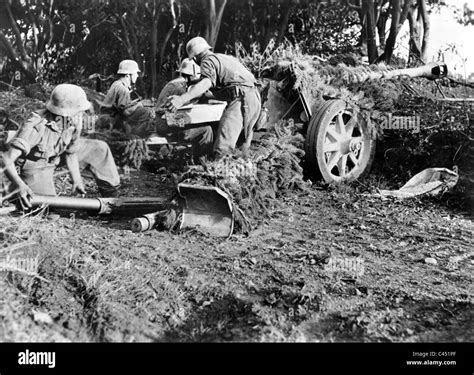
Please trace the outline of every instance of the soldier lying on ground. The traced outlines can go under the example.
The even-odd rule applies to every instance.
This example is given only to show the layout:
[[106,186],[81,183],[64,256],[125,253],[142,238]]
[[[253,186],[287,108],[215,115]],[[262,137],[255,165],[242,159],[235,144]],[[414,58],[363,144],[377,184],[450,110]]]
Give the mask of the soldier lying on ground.
[[195,60],[201,69],[201,80],[187,92],[178,96],[171,96],[167,104],[169,110],[174,111],[189,101],[202,95],[210,89],[216,99],[227,101],[228,104],[220,120],[215,142],[213,148],[214,157],[219,158],[233,151],[239,144],[244,151],[248,149],[253,136],[254,127],[259,117],[261,109],[261,98],[256,86],[256,80],[252,73],[247,69],[235,58],[231,56],[211,52],[211,46],[201,37],[195,37],[188,42],[186,48],[189,58]]
[[101,196],[115,196],[120,185],[120,178],[111,152],[108,145],[103,141],[80,138],[84,112],[90,108],[90,103],[87,99],[85,92],[78,86],[67,84],[61,84],[54,89],[45,109],[33,113],[20,128],[15,137],[9,142],[7,151],[3,153],[3,164],[0,169],[4,169],[6,176],[10,182],[6,188],[7,194],[19,196],[21,206],[26,207],[31,207],[30,200],[33,194],[50,195],[56,195],[53,177],[54,171],[57,166],[65,164],[69,170],[73,186],[73,193],[85,194],[85,190],[80,172],[80,167],[89,169],[95,178]]

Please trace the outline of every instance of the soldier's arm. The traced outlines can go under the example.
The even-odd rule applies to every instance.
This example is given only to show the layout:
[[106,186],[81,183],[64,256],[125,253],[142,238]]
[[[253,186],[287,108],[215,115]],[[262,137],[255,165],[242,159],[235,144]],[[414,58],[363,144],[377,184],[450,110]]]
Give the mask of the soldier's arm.
[[0,168],[4,169],[6,177],[15,185],[17,186],[17,194],[20,198],[20,202],[23,207],[31,207],[31,203],[30,200],[33,195],[32,191],[20,177],[15,166],[15,163],[20,156],[29,154],[31,150],[41,139],[41,129],[44,124],[44,120],[34,112],[21,127],[17,134],[10,143],[10,145],[7,151],[3,153],[3,168],[1,165]]
[[130,92],[124,87],[119,87],[117,91],[117,106],[120,112],[126,117],[130,116],[139,106],[142,106],[142,103],[137,99],[132,101],[130,96]]
[[79,124],[76,129],[74,133],[71,141],[65,151],[65,159],[66,165],[69,171],[73,186],[72,188],[72,192],[75,193],[85,194],[85,190],[80,172],[79,164],[77,156],[77,151],[80,147],[79,143],[82,124]]
[[192,87],[191,87],[189,91],[179,96],[172,96],[168,99],[167,108],[172,111],[176,110],[185,104],[196,98],[200,97],[212,87],[212,83],[211,80],[207,78],[204,78],[196,84]]
[[181,96],[181,97],[184,101],[186,103],[196,98],[200,97],[204,94],[212,87],[212,83],[210,79],[208,78],[204,78],[196,84],[190,87],[189,91],[182,95]]
[[17,192],[20,197],[22,205],[31,208],[31,204],[30,200],[33,195],[32,191],[21,178],[18,173],[15,167],[15,163],[18,158],[22,155],[22,151],[14,147],[10,147],[7,151],[3,153],[3,161],[0,165],[0,169],[3,169],[6,176],[9,180],[17,186]]
[[85,191],[80,171],[78,159],[76,153],[66,153],[65,160],[68,170],[69,170],[73,186],[72,191],[78,193],[85,194]]

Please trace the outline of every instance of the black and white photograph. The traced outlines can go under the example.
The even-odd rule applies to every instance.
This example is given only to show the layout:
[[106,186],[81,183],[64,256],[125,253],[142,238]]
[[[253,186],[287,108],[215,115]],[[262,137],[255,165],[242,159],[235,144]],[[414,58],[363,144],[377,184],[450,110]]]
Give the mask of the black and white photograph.
[[[463,0],[0,0],[0,374],[65,372],[75,367],[65,360],[74,350],[111,352],[181,350],[303,350],[319,361],[337,351],[333,363],[363,370],[363,358],[383,358],[386,370],[409,373],[473,374],[473,315],[474,227],[474,1]],[[360,358],[355,365],[343,358]]]

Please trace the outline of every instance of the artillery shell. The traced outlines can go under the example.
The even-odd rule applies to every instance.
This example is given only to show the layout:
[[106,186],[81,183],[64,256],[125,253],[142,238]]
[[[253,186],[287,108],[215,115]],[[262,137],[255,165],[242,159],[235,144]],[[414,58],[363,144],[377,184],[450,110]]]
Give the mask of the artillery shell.
[[154,213],[146,215],[133,219],[131,223],[131,228],[133,232],[141,232],[149,230],[153,228],[156,223],[156,215],[157,214]]

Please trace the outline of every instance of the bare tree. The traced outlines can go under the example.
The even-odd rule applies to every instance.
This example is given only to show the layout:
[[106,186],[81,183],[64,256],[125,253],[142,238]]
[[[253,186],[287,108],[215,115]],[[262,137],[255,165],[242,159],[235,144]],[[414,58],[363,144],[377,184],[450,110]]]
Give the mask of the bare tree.
[[175,4],[176,6],[177,4],[179,9],[180,7],[179,3],[178,5],[175,0],[169,0],[170,13],[172,18],[172,22],[170,28],[165,36],[160,49],[159,65],[160,73],[161,73],[166,48],[171,37],[178,25],[178,22],[175,9]]
[[151,78],[151,94],[153,98],[156,93],[157,69],[156,60],[158,40],[158,23],[160,14],[158,0],[153,0],[145,4],[151,18],[151,30],[150,34],[151,50],[150,62]]
[[4,15],[2,29],[0,29],[0,43],[13,65],[23,73],[28,81],[35,81],[38,73],[42,67],[43,63],[43,55],[47,47],[51,44],[54,34],[54,0],[44,1],[27,1],[20,3],[13,3],[12,0],[6,0],[1,2],[0,9]]
[[205,31],[204,37],[212,47],[214,47],[219,33],[221,23],[224,10],[227,4],[227,0],[202,0],[202,4],[206,14]]
[[114,34],[114,35],[126,49],[129,58],[140,62],[140,52],[137,34],[137,27],[141,24],[137,20],[137,14],[140,19],[143,14],[141,7],[142,3],[138,0],[133,1],[135,2],[127,3],[129,7],[124,8],[120,2],[114,3],[116,9],[114,13],[114,16],[119,26]]
[[[390,63],[398,34],[402,25],[400,21],[402,12],[401,3],[402,0],[390,0],[390,9],[391,18],[390,31],[387,39],[385,43],[385,47],[384,52],[381,57],[381,60]],[[405,0],[406,3],[411,0]]]
[[287,0],[283,3],[282,10],[282,15],[283,15],[278,34],[278,37],[276,43],[277,46],[283,42],[284,35],[288,25],[290,14],[292,10],[292,6],[293,0]]
[[426,57],[430,31],[430,24],[425,0],[415,0],[415,1],[410,8],[408,14],[408,18],[410,30],[410,36],[409,47],[410,53],[409,60],[417,59],[416,60],[426,61]]

